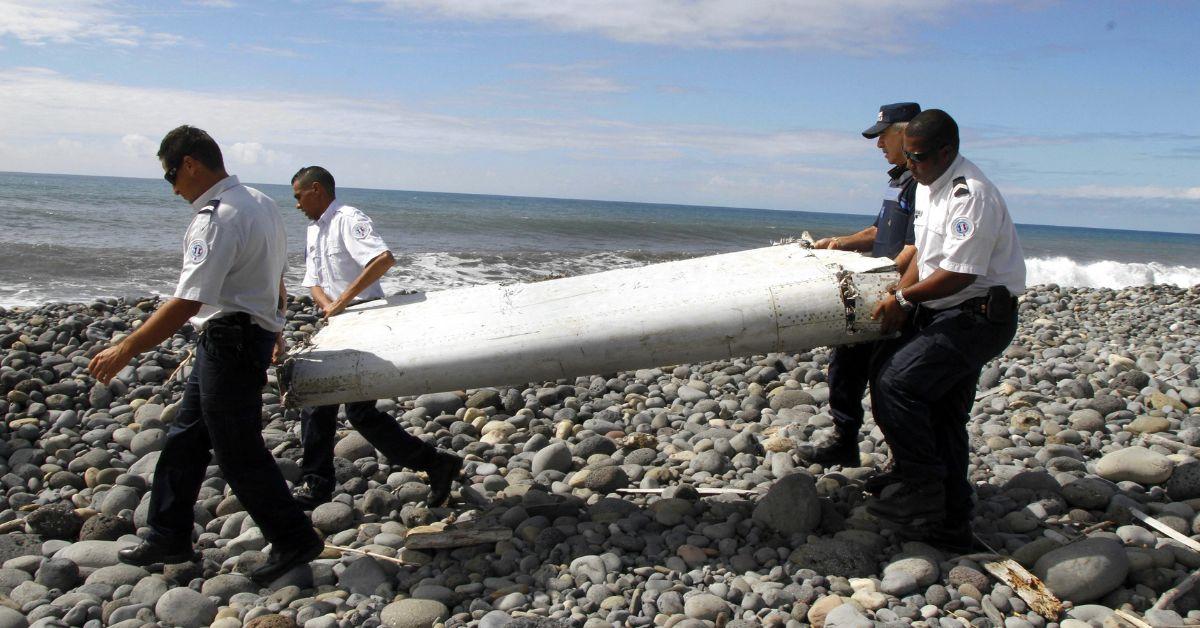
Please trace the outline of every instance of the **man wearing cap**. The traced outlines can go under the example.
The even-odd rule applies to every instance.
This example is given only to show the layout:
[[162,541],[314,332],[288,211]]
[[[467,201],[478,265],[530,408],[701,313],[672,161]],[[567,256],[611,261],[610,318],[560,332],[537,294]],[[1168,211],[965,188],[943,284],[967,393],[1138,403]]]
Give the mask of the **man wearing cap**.
[[956,122],[942,110],[924,110],[910,122],[904,134],[905,155],[917,183],[915,222],[917,256],[904,275],[897,290],[877,307],[872,317],[882,320],[884,331],[902,330],[901,339],[886,344],[876,357],[871,384],[874,418],[890,447],[897,481],[883,489],[878,499],[868,502],[868,513],[894,522],[930,542],[963,552],[971,546],[972,487],[967,477],[969,454],[966,426],[982,367],[1005,349],[1014,337],[1017,324],[1016,296],[1025,288],[1025,267],[1021,248],[1003,197],[977,167],[959,154],[959,136]]
[[[921,110],[917,103],[906,102],[885,105],[880,108],[876,123],[861,133],[868,139],[874,138],[891,168],[881,207],[873,224],[852,235],[824,238],[814,243],[817,248],[857,251],[875,257],[893,257],[901,274],[914,255],[913,209],[916,184],[908,170],[903,150],[903,129]],[[858,433],[863,424],[862,398],[867,387],[869,362],[877,347],[877,341],[834,347],[828,369],[829,401],[835,427],[835,436],[833,440],[816,448],[808,458],[810,462],[826,465],[858,466],[860,459],[858,447]],[[877,481],[868,484],[868,490],[877,490]]]

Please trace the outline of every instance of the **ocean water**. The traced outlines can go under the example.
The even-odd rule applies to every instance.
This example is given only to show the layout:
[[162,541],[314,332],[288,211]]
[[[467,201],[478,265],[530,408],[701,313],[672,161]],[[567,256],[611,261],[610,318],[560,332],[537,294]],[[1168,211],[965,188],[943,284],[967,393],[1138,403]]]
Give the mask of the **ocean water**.
[[[870,223],[872,216],[788,211],[358,189],[338,189],[338,199],[367,211],[398,260],[383,282],[387,292],[409,289],[427,291],[484,283],[522,281],[553,275],[572,275],[758,247],[807,230],[817,237],[855,232]],[[0,306],[28,305],[56,301],[85,301],[100,297],[172,293],[178,277],[184,231],[193,214],[162,180],[17,173],[0,173]],[[1018,230],[1027,259],[1030,284],[1056,283],[1064,286],[1111,287],[1164,283],[1186,286],[1200,284],[1200,235],[1019,225]],[[287,280],[290,291],[299,291],[306,220],[294,207],[289,186],[249,183],[278,201],[288,230],[290,263]]]

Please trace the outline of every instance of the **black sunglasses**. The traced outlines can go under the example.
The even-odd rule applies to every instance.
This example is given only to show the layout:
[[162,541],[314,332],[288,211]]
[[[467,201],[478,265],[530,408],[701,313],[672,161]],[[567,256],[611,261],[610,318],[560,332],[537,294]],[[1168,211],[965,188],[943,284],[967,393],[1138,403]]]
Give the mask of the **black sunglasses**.
[[920,163],[929,159],[944,146],[940,146],[923,152],[913,152],[905,150],[904,154],[906,158],[916,163]]
[[176,181],[180,167],[182,166],[183,159],[181,158],[178,164],[173,167],[169,168],[164,174],[164,178],[169,184],[174,185]]

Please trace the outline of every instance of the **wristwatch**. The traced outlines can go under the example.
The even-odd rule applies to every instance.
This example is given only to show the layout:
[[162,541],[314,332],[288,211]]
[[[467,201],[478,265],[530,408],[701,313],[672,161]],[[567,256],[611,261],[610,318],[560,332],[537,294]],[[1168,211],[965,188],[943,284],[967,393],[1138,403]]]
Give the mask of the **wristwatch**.
[[916,304],[905,298],[901,289],[897,289],[894,294],[897,303],[905,312],[910,313],[916,308]]

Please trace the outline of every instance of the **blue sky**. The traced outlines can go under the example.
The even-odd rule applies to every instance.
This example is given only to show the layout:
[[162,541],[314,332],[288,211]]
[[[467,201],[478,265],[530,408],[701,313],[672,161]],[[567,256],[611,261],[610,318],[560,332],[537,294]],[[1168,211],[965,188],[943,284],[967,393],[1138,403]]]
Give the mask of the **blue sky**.
[[208,129],[223,146],[230,170],[248,181],[285,183],[301,164],[325,164],[345,186],[867,213],[875,212],[886,166],[877,148],[859,135],[885,102],[912,100],[949,111],[963,127],[963,151],[998,184],[1018,222],[1200,233],[1200,46],[1196,42],[1200,3],[1182,2],[883,0],[360,0],[349,2],[215,0],[182,2],[0,0],[0,170],[154,177],[160,173],[153,155],[163,133],[184,121]]

